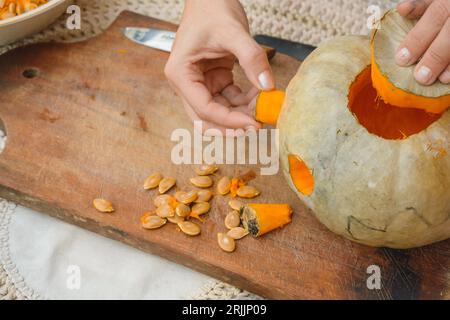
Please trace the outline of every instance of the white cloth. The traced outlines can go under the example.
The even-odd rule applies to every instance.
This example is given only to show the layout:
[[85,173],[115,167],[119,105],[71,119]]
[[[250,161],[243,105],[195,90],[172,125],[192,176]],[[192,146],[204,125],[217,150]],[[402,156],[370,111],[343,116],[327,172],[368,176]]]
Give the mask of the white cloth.
[[[191,299],[199,295],[204,287],[214,280],[206,276],[156,256],[150,255],[118,242],[101,236],[40,213],[18,206],[15,213],[11,215],[9,227],[9,255],[15,266],[25,283],[43,298],[54,299]],[[80,289],[72,289],[76,284],[77,269],[80,273]]]

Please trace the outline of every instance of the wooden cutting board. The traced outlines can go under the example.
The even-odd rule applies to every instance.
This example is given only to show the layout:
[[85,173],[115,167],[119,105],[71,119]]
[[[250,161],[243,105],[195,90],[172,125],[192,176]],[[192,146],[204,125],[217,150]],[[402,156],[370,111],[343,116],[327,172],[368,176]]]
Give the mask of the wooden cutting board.
[[[353,243],[330,232],[318,222],[288,187],[282,176],[258,177],[251,183],[263,191],[259,201],[290,203],[295,211],[291,224],[258,240],[248,237],[238,242],[237,249],[232,255],[221,251],[216,242],[216,233],[225,231],[223,220],[228,210],[226,197],[216,196],[199,237],[191,238],[178,231],[174,224],[155,231],[146,231],[140,227],[139,218],[144,212],[154,209],[151,200],[156,192],[144,192],[141,186],[148,174],[157,171],[178,178],[178,188],[189,189],[188,179],[194,175],[193,167],[185,165],[174,165],[170,160],[170,152],[175,143],[170,140],[171,133],[178,128],[193,129],[185,114],[179,99],[170,88],[162,71],[169,54],[132,43],[121,34],[121,27],[135,26],[176,29],[174,25],[124,11],[105,34],[85,42],[68,44],[39,44],[17,49],[0,57],[0,117],[8,136],[7,148],[0,156],[0,196],[141,249],[161,256],[268,298],[347,299],[365,298],[376,299],[450,298],[450,241],[412,250],[395,250],[372,248]],[[271,63],[281,87],[285,87],[300,65],[296,60],[278,54]],[[369,290],[366,285],[367,267],[377,265],[381,268],[382,290]],[[98,197],[108,198],[116,205],[116,212],[111,215],[99,213],[92,208],[92,200]],[[246,172],[248,166],[221,166],[220,175]],[[238,69],[236,81],[245,85],[243,74]],[[249,166],[257,173],[259,168]]]

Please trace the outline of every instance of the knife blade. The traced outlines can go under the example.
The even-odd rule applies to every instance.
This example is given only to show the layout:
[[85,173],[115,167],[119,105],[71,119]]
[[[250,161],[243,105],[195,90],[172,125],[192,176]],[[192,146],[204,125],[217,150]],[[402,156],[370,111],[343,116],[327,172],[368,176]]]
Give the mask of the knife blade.
[[175,32],[165,30],[150,28],[145,28],[127,27],[123,29],[123,33],[127,38],[136,43],[167,52],[171,52],[175,38],[176,34]]
[[[167,52],[171,52],[176,35],[176,32],[166,30],[151,28],[127,27],[123,29],[123,34],[132,41],[141,45]],[[264,35],[259,35],[254,38],[265,49],[269,59],[273,58],[278,50],[283,53],[297,59],[304,60],[315,48],[311,46],[286,40]]]
[[316,49],[316,47],[309,45],[301,43],[265,35],[257,35],[253,38],[261,45],[262,45],[274,48],[279,52],[290,56],[298,60],[303,61]]
[[[171,52],[176,35],[176,33],[171,31],[164,30],[152,28],[147,28],[127,27],[123,29],[123,33],[127,38],[136,43],[152,48],[160,50],[167,52]],[[276,53],[275,49],[263,46],[269,59],[272,59]]]

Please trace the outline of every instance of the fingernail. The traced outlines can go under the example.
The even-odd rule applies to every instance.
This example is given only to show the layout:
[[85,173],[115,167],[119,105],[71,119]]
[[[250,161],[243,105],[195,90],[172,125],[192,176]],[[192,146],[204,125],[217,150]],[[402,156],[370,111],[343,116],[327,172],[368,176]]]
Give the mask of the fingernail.
[[445,70],[441,75],[439,78],[440,81],[444,84],[450,84],[450,72],[449,70]]
[[258,79],[260,86],[262,90],[270,90],[274,89],[274,83],[272,79],[271,75],[269,71],[265,71],[260,74],[259,73]]
[[421,66],[416,73],[415,77],[417,81],[423,84],[428,84],[432,77],[432,74],[431,69],[425,66]]
[[411,54],[409,50],[405,47],[398,51],[395,58],[398,65],[403,66],[409,65],[410,63],[411,58]]
[[246,132],[253,131],[257,131],[256,127],[255,127],[251,125],[249,127],[248,125],[245,129]]

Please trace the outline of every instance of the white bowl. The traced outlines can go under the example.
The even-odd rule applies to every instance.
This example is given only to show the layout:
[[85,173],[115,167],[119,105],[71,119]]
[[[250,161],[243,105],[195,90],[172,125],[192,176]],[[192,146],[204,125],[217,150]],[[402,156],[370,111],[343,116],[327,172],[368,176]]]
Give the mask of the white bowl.
[[20,15],[4,20],[0,20],[0,45],[4,45],[13,42],[44,29],[58,18],[62,14],[66,11],[67,7],[66,3],[69,0],[50,0],[50,1],[34,9]]

